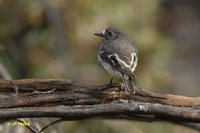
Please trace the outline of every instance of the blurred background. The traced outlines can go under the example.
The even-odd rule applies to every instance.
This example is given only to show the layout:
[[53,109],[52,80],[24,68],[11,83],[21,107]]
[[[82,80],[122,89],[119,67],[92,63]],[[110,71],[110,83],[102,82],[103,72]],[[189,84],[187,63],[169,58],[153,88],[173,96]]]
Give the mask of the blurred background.
[[[107,83],[111,77],[105,71],[97,59],[97,54],[100,44],[100,39],[92,34],[98,32],[108,27],[115,27],[127,33],[139,52],[139,62],[135,73],[138,77],[136,85],[142,88],[156,92],[178,94],[188,96],[199,96],[200,76],[200,1],[196,0],[128,0],[126,1],[118,0],[24,0],[0,0],[0,64],[1,78],[11,78],[15,79],[30,78],[65,78],[80,81],[96,83]],[[130,133],[134,132],[141,133],[175,133],[179,132],[186,133],[196,133],[196,131],[185,127],[163,122],[150,123],[133,121],[119,120],[93,120],[59,123],[45,132],[74,133]],[[40,119],[40,125],[44,125],[48,123],[50,119]],[[0,127],[0,132],[4,133],[4,129]],[[8,73],[5,73],[5,68]]]

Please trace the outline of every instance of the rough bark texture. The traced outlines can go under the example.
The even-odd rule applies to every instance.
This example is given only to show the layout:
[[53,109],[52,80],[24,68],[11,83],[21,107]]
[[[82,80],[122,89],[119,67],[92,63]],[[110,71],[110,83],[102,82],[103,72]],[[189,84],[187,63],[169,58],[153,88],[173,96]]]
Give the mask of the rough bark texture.
[[7,109],[1,109],[0,112],[0,118],[3,120],[11,119],[15,118],[38,117],[52,117],[63,118],[67,120],[77,120],[91,118],[95,117],[110,118],[115,118],[136,119],[143,118],[143,119],[148,121],[148,120],[152,121],[154,120],[158,121],[159,120],[163,120],[179,122],[200,122],[200,110],[196,109],[189,108],[183,107],[174,107],[166,105],[139,102],[135,102],[134,101],[125,104],[123,103],[99,104],[95,105],[81,105],[67,106],[45,107],[33,107],[17,108],[14,110],[13,108]]
[[[136,94],[132,95],[128,95],[122,90],[118,84],[108,85],[95,85],[72,81],[64,79],[24,79],[22,80],[0,80],[0,92],[3,93],[13,92],[14,89],[18,88],[19,92],[18,96],[13,96],[5,98],[0,99],[0,120],[7,120],[16,118],[33,117],[54,117],[63,118],[67,120],[74,120],[85,119],[94,117],[118,119],[120,118],[129,119],[134,119],[148,121],[154,121],[161,120],[165,121],[182,122],[200,122],[200,97],[192,97],[182,96],[167,94],[159,94],[151,92],[146,91],[142,89],[136,88]],[[119,103],[120,101],[126,102],[128,103]],[[58,106],[63,105],[65,106]]]

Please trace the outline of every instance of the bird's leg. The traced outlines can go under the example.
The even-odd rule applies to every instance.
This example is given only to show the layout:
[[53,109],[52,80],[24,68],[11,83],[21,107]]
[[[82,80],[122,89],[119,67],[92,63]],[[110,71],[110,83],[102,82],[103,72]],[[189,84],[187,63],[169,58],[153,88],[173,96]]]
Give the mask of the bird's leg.
[[114,77],[112,77],[107,85],[109,87],[111,87],[112,86]]
[[104,90],[113,89],[111,88],[116,87],[121,88],[121,83],[113,83],[113,81],[114,77],[112,77],[109,82],[109,83],[106,84],[102,86],[103,87],[98,89],[102,91]]
[[109,84],[111,84],[112,86],[113,82],[114,77],[112,77],[109,82]]

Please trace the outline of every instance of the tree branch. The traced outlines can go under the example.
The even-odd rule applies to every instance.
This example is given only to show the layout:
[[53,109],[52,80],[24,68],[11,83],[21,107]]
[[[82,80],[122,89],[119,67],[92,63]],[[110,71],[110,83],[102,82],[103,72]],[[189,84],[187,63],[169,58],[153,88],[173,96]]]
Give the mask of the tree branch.
[[47,107],[29,107],[19,108],[1,109],[0,112],[0,116],[1,120],[4,120],[17,118],[38,117],[51,117],[62,118],[66,120],[78,120],[91,118],[95,117],[110,118],[118,118],[133,119],[144,118],[151,121],[156,120],[156,121],[161,120],[180,122],[200,122],[200,110],[198,109],[189,108],[185,107],[174,107],[167,105],[138,102],[131,101],[131,103],[114,103],[108,104],[86,105],[63,106]]
[[[22,80],[0,80],[0,92],[12,92],[13,90],[11,82],[17,86],[19,90],[19,95],[14,97],[9,97],[0,99],[0,119],[1,121],[18,118],[47,117],[53,117],[62,118],[66,120],[75,120],[86,119],[95,117],[113,119],[123,119],[149,121],[169,121],[179,123],[183,123],[187,122],[198,123],[200,122],[200,97],[194,97],[182,96],[167,94],[161,94],[150,92],[142,89],[136,88],[136,94],[132,95],[128,95],[121,89],[119,84],[113,84],[112,86],[106,85],[94,85],[86,83],[77,82],[65,79],[24,79]],[[121,101],[128,102],[126,103],[118,103]],[[64,106],[57,106],[59,105],[66,105]]]
[[[112,102],[116,100],[123,99],[138,101],[142,102],[155,103],[166,104],[164,105],[180,106],[196,108],[200,108],[200,97],[195,97],[181,96],[169,94],[161,94],[150,92],[140,88],[136,88],[136,94],[132,95],[128,95],[121,90],[119,84],[113,84],[112,86],[104,85],[95,85],[84,83],[69,80],[65,79],[25,79],[21,80],[0,80],[0,92],[13,92],[13,86],[11,83],[15,84],[18,88],[21,95],[15,97],[11,97],[3,99],[0,99],[0,108],[22,107],[29,106],[42,106],[46,105],[46,106],[63,104],[74,105],[78,104],[81,105],[93,104],[108,103]],[[32,100],[26,100],[30,98]]]

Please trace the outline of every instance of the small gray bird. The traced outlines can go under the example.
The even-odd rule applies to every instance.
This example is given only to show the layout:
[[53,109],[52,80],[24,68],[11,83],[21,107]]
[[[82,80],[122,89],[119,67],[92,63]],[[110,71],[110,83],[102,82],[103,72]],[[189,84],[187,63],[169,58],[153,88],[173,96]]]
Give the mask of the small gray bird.
[[[121,77],[123,80],[125,86],[125,90],[127,94],[128,93],[134,94],[135,92],[133,81],[135,77],[134,72],[137,65],[138,58],[137,53],[137,51],[133,46],[131,42],[128,38],[126,34],[122,32],[117,29],[113,28],[108,28],[99,33],[95,33],[94,35],[102,37],[103,39],[101,46],[98,53],[98,59],[106,70],[107,70],[109,74],[110,74],[114,77]],[[112,83],[112,82],[113,77],[110,82]]]

